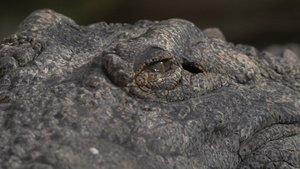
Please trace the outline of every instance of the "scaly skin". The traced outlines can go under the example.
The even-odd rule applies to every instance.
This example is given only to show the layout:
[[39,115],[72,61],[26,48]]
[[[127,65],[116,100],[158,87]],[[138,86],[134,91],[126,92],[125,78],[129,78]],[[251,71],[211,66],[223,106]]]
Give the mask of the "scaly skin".
[[[236,52],[230,44],[221,40],[211,38],[201,31],[191,23],[187,21],[176,19],[169,20],[151,24],[146,32],[144,32],[136,37],[120,41],[109,46],[110,51],[104,51],[103,61],[104,67],[114,82],[132,95],[146,99],[151,98],[155,100],[166,101],[175,101],[186,100],[210,92],[228,84],[229,79],[244,84],[252,86],[260,79],[260,72],[258,66],[253,63],[246,55]],[[154,64],[165,63],[170,66],[168,70],[159,71],[159,69],[155,70],[149,70]],[[128,34],[132,34],[129,30]]]
[[16,33],[9,38],[4,39],[0,49],[0,168],[155,168],[300,168],[300,99],[299,88],[300,74],[299,57],[288,49],[276,56],[266,52],[259,52],[254,47],[229,43],[218,29],[207,29],[203,31],[188,21],[179,19],[173,19],[157,22],[142,20],[132,25],[126,24],[108,24],[102,22],[86,26],[79,26],[69,18],[50,10],[41,10],[33,13],[23,21]]

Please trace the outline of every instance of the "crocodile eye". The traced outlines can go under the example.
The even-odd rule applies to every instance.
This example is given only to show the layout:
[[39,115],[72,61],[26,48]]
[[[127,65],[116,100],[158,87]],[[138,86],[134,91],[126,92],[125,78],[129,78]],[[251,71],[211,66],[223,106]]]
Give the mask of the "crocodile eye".
[[152,72],[160,72],[162,73],[167,71],[171,69],[171,66],[169,62],[167,61],[162,61],[155,63],[149,66],[149,70]]

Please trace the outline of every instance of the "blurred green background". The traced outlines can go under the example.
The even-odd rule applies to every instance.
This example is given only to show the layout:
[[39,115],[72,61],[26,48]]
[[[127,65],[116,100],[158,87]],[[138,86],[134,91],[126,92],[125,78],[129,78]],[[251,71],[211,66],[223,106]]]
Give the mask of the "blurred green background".
[[10,0],[1,2],[0,11],[0,39],[6,37],[15,32],[20,22],[34,10],[47,8],[52,9],[71,18],[81,25],[87,25],[93,23],[102,21],[111,22],[134,23],[140,19],[161,20],[172,18],[181,18],[186,19],[194,23],[201,29],[209,27],[217,27],[221,29],[225,35],[228,41],[252,45],[262,48],[271,44],[300,43],[300,0],[203,0],[111,0],[86,0],[82,1],[78,0]]

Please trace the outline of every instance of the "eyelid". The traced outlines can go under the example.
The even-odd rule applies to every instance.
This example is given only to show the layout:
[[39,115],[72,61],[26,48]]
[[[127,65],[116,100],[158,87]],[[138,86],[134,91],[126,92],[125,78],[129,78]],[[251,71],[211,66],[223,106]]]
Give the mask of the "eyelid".
[[[148,56],[151,56],[152,53],[153,52],[159,52],[160,50],[161,54],[159,55],[152,55],[153,56],[145,60],[135,68],[136,74],[138,74],[143,70],[152,65],[159,62],[169,60],[173,60],[173,55],[172,53],[165,50],[158,46],[152,46],[148,53],[144,53]],[[170,67],[172,67],[171,64]]]
[[165,46],[154,45],[150,48],[155,49],[156,48],[158,50],[167,51],[169,50],[165,49]]

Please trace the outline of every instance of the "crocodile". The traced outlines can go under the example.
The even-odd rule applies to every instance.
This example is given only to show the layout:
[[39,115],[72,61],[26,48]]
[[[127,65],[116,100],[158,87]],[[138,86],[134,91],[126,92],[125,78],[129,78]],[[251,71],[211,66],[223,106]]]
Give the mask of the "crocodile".
[[71,19],[52,10],[46,9],[33,12],[21,23],[15,34],[3,39],[0,50],[0,168],[41,168],[45,169],[82,168],[96,169],[101,168],[225,168],[300,168],[300,58],[292,50],[286,49],[278,54],[258,50],[252,46],[227,42],[222,32],[216,28],[209,28],[201,30],[189,21],[181,19],[172,19],[161,21],[140,20],[133,24],[100,22],[86,26],[79,26]]

